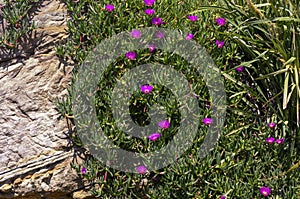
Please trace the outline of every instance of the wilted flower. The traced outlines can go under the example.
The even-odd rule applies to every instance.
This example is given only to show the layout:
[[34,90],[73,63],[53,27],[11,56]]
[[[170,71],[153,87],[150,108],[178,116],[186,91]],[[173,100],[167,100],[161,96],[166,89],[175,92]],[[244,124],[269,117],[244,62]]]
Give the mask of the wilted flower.
[[270,137],[266,139],[266,142],[270,144],[274,142],[276,140],[272,137]]
[[125,54],[128,59],[133,60],[136,58],[136,53],[132,51],[130,51]]
[[209,125],[213,122],[212,118],[205,118],[202,120],[205,125]]
[[216,44],[218,48],[222,48],[224,45],[224,41],[222,41],[216,40],[215,44]]
[[226,21],[226,19],[222,18],[217,18],[216,21],[217,25],[221,26],[225,25]]
[[152,6],[154,4],[155,0],[144,0],[145,5],[148,6]]
[[156,32],[155,34],[157,38],[163,38],[164,37],[164,33],[162,32]]
[[104,182],[105,181],[107,180],[107,176],[108,172],[106,170],[103,177]]
[[158,133],[154,133],[149,136],[148,135],[148,139],[151,141],[154,141],[158,139],[158,138],[162,135]]
[[282,144],[284,142],[284,138],[279,138],[281,139],[277,139],[276,142],[278,144]]
[[135,30],[131,31],[131,36],[138,39],[139,38],[141,37],[141,32],[138,30]]
[[191,16],[187,16],[188,19],[193,22],[198,20],[198,16],[194,15],[189,15]]
[[194,35],[192,33],[188,33],[186,37],[186,40],[190,40],[193,39]]
[[265,197],[269,195],[271,191],[272,190],[268,187],[261,187],[259,191],[261,195],[265,196]]
[[208,100],[205,105],[205,107],[209,109],[211,106],[211,104]]
[[244,70],[244,66],[240,66],[234,69],[238,72],[243,72]]
[[147,9],[144,11],[146,15],[153,15],[155,12],[155,10],[153,9]]
[[112,12],[114,9],[114,5],[108,4],[105,6],[105,8],[108,12]]
[[81,169],[81,173],[84,174],[86,174],[87,171],[85,167],[82,167]]
[[274,128],[276,125],[276,123],[272,122],[273,123],[269,123],[268,125],[270,128]]
[[[15,44],[11,42],[7,43],[3,42],[4,44],[10,48],[14,48],[15,46]],[[16,45],[18,42],[19,41],[16,41]]]
[[149,50],[151,53],[155,51],[156,49],[154,44],[149,44],[148,46]]
[[151,179],[155,182],[158,182],[159,178],[160,177],[155,177]]
[[150,93],[153,89],[153,86],[146,84],[144,85],[142,85],[141,88],[140,88],[143,93],[146,94]]
[[166,129],[170,127],[170,122],[167,120],[163,120],[159,122],[158,125],[160,127],[164,129]]
[[139,174],[143,174],[147,172],[147,167],[146,167],[142,165],[140,166],[139,166],[136,168]]

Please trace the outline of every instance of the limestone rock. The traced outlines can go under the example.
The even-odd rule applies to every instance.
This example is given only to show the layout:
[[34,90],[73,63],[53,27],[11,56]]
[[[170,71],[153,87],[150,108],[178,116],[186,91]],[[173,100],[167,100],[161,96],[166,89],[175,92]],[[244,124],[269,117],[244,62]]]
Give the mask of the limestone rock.
[[[32,198],[36,199],[43,198],[49,199],[72,198],[73,192],[78,192],[84,184],[77,174],[70,166],[74,154],[66,135],[70,131],[66,121],[59,119],[60,114],[56,111],[54,102],[55,98],[64,95],[70,81],[72,68],[72,64],[68,63],[62,63],[55,54],[55,44],[63,39],[67,37],[65,29],[66,29],[67,12],[63,4],[57,0],[41,0],[33,18],[37,25],[37,28],[31,36],[17,52],[7,54],[3,51],[0,51],[0,151],[0,198],[24,198],[28,199]],[[81,193],[82,198],[87,197],[89,195]],[[77,193],[76,198],[80,198]]]
[[81,190],[80,191],[74,192],[72,196],[74,199],[91,198],[93,196],[89,193],[85,191]]

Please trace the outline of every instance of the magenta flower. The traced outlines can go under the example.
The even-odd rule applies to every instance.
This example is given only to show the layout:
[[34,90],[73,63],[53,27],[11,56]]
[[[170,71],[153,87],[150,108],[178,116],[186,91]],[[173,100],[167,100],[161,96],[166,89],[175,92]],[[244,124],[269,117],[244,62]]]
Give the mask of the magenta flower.
[[148,6],[152,6],[154,4],[155,0],[144,0],[145,5]]
[[198,20],[198,16],[194,15],[191,15],[189,16],[186,17],[191,21],[194,22]]
[[226,199],[226,197],[227,196],[223,195],[218,198],[220,199]]
[[132,51],[130,51],[125,54],[128,59],[133,60],[136,58],[136,53]]
[[164,33],[162,32],[156,32],[156,34],[155,34],[157,38],[161,38],[160,39],[164,37]]
[[274,128],[276,125],[276,123],[272,122],[273,123],[269,123],[268,125],[270,128]]
[[240,66],[234,69],[238,72],[243,72],[244,70],[244,66]]
[[216,21],[217,25],[222,26],[226,24],[226,19],[222,18],[217,18]]
[[141,32],[138,30],[135,30],[131,31],[131,36],[137,39],[139,39],[141,36]]
[[272,137],[270,137],[266,139],[266,142],[270,144],[273,143],[274,143],[275,139]]
[[149,136],[148,135],[148,139],[151,141],[154,141],[158,139],[160,136],[161,138],[161,134],[158,133],[154,133]]
[[84,174],[86,174],[87,171],[85,167],[82,167],[81,169],[81,173]]
[[105,8],[108,12],[112,12],[114,9],[114,5],[108,4],[105,6]]
[[265,197],[269,195],[271,191],[272,190],[268,187],[261,187],[259,191],[261,195],[263,195]]
[[158,125],[160,127],[164,129],[168,129],[170,126],[170,122],[167,120],[163,120],[159,122]]
[[150,52],[153,53],[156,49],[154,44],[149,44],[148,47]]
[[146,94],[150,93],[153,89],[153,86],[146,84],[144,86],[143,84],[140,88],[142,93],[143,92],[145,94]]
[[152,18],[151,23],[154,25],[158,26],[164,23],[162,20],[162,18],[157,17],[153,17],[155,18]]
[[276,141],[277,144],[282,144],[284,141],[284,139],[282,138],[278,139]]
[[194,36],[192,33],[188,33],[186,37],[186,40],[192,40]]
[[218,48],[222,48],[224,45],[224,41],[222,41],[216,40],[215,44],[216,44]]
[[155,10],[153,9],[147,9],[144,11],[146,15],[153,15],[155,12]]
[[213,122],[212,118],[205,118],[202,120],[205,125],[209,125]]
[[143,174],[147,172],[147,167],[146,167],[142,165],[140,166],[139,166],[136,168],[138,173],[141,174]]

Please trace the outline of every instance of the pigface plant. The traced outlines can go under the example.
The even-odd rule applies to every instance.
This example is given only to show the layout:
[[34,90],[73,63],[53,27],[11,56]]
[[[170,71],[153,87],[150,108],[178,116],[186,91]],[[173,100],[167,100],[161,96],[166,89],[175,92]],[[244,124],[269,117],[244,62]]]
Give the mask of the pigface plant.
[[[89,55],[78,71],[77,81],[74,83],[73,98],[73,111],[75,116],[75,122],[79,128],[77,130],[83,143],[92,153],[99,160],[108,167],[127,172],[140,172],[135,168],[141,164],[145,165],[149,171],[161,169],[176,161],[191,145],[196,134],[201,116],[198,110],[198,104],[189,85],[189,83],[182,74],[171,67],[158,64],[148,64],[137,66],[125,72],[121,78],[115,84],[110,95],[111,102],[109,104],[112,110],[114,122],[118,128],[125,132],[127,136],[131,136],[136,138],[145,139],[150,136],[150,140],[155,140],[160,138],[159,134],[154,134],[159,128],[166,129],[170,127],[170,118],[157,106],[151,109],[150,125],[140,126],[132,121],[128,103],[132,94],[140,90],[146,95],[153,91],[153,87],[148,85],[162,85],[170,90],[177,99],[180,115],[179,126],[173,140],[159,150],[153,151],[146,153],[139,153],[122,149],[116,146],[101,129],[101,125],[98,120],[95,105],[95,91],[99,81],[105,81],[105,74],[110,64],[119,57],[125,56],[129,61],[138,59],[137,55],[134,51],[142,49],[147,49],[150,44],[154,45],[156,49],[164,50],[171,53],[175,53],[181,55],[193,65],[196,66],[196,70],[203,76],[208,88],[212,101],[212,117],[208,131],[207,136],[204,140],[203,147],[199,149],[198,155],[202,158],[211,150],[217,141],[223,126],[225,115],[225,106],[226,98],[224,88],[219,70],[215,66],[210,56],[206,53],[204,49],[195,42],[185,38],[185,34],[181,34],[180,31],[161,28],[146,28],[127,32],[123,32],[101,42]],[[158,33],[165,37],[157,37]]]

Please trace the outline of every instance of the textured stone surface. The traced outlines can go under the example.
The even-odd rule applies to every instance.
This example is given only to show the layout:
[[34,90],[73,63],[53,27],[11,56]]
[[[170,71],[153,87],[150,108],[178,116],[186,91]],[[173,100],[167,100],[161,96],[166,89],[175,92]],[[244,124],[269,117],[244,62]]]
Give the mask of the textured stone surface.
[[37,28],[28,42],[26,41],[23,47],[13,54],[6,54],[1,50],[0,55],[0,157],[0,198],[53,198],[57,199],[62,198],[84,198],[88,195],[83,192],[74,192],[84,185],[76,173],[70,166],[74,153],[69,146],[70,144],[66,136],[69,131],[66,120],[59,120],[59,114],[55,109],[54,101],[56,97],[60,97],[66,93],[66,89],[70,80],[72,68],[70,64],[61,63],[59,59],[55,56],[55,44],[63,39],[67,36],[65,32],[66,26],[67,13],[63,4],[56,0],[45,0],[40,2],[33,19],[37,23]]

